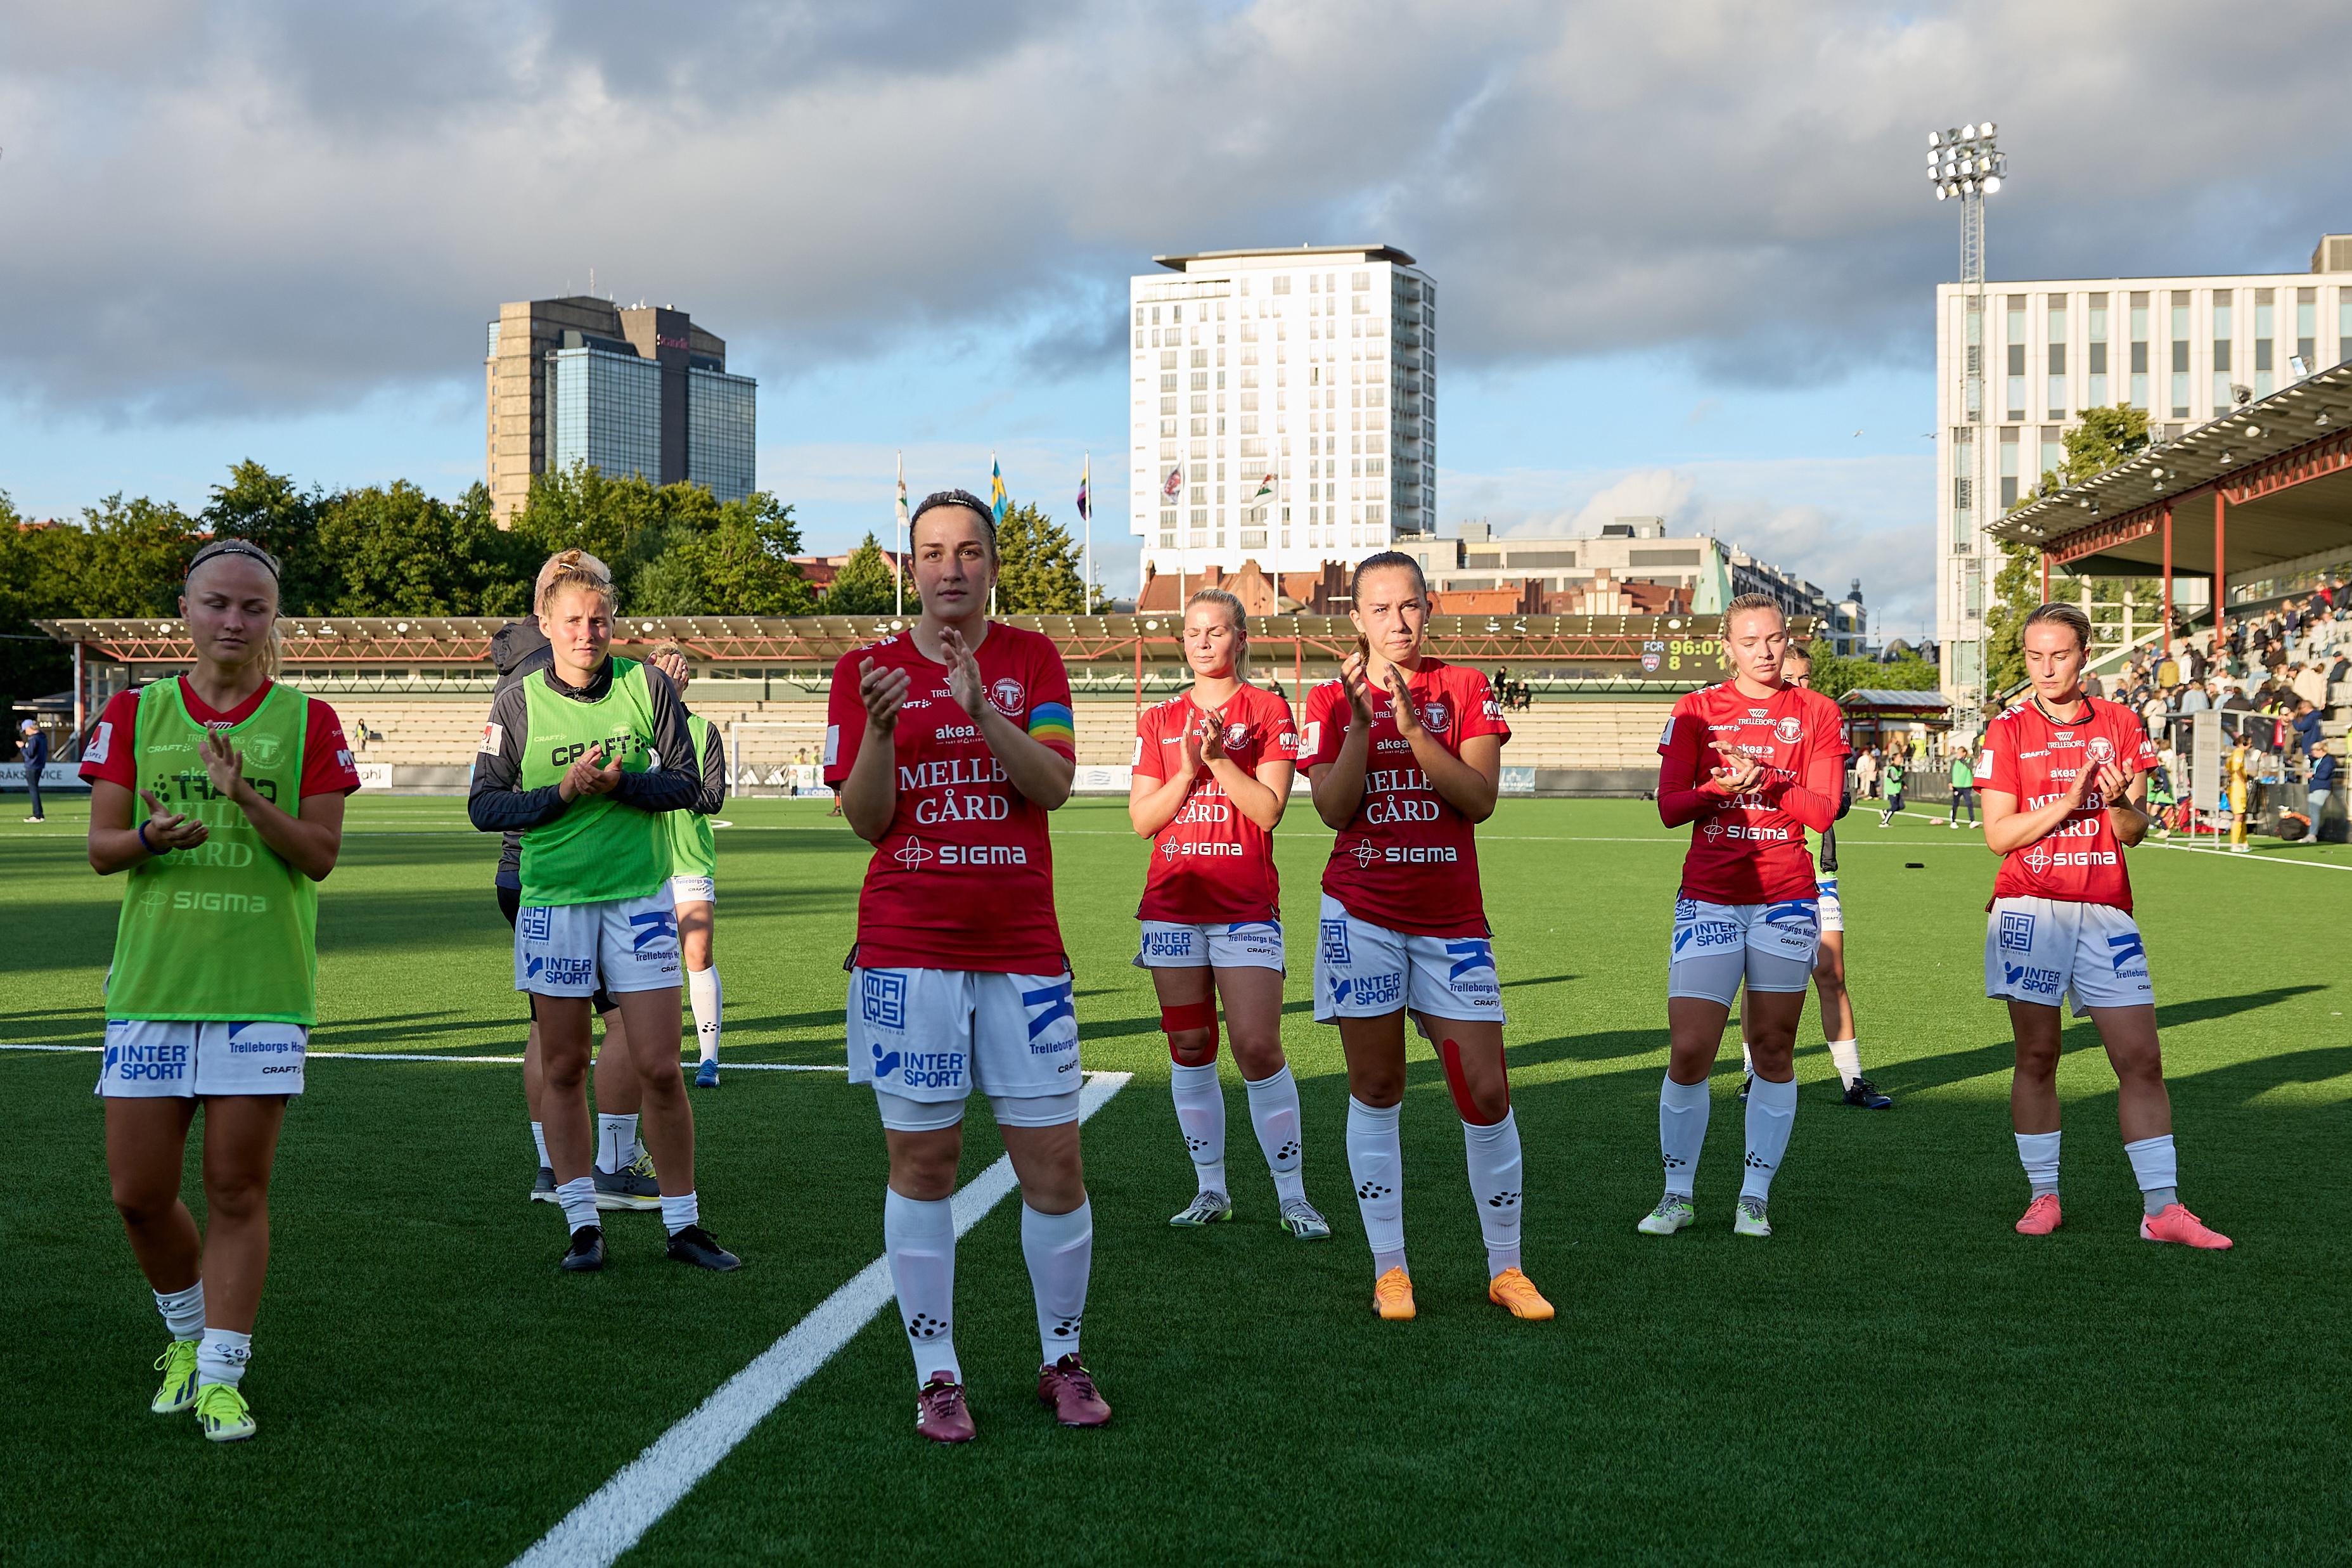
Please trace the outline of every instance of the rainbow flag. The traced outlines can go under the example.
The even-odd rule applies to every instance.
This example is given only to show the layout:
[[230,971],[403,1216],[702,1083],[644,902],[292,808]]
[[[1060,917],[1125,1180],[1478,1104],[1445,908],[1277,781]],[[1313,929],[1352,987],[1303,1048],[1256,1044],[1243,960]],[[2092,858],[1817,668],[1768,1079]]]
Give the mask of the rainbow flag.
[[1082,476],[1076,497],[1076,509],[1082,521],[1090,520],[1090,495],[1089,491],[1090,455],[1082,468]]

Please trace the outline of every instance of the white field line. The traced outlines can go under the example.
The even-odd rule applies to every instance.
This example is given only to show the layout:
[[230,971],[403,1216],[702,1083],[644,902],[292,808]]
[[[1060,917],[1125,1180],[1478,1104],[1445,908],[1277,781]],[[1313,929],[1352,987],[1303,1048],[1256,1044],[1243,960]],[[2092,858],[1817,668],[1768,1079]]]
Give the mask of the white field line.
[[[627,1551],[766,1417],[888,1305],[894,1297],[886,1258],[876,1258],[584,1500],[515,1562],[514,1568],[605,1568]],[[953,1222],[959,1238],[1013,1191],[1016,1184],[1008,1157],[1001,1156],[952,1197]],[[1107,1102],[1129,1080],[1127,1072],[1090,1073],[1081,1091],[1081,1121]]]
[[[520,1065],[524,1059],[521,1056],[460,1055],[312,1051],[306,1053],[306,1060],[348,1060],[386,1062],[450,1063],[507,1065]],[[846,1065],[754,1063],[730,1061],[721,1064],[726,1071],[846,1072]],[[94,1045],[19,1044],[0,1041],[0,1050],[52,1053],[97,1053],[104,1047]],[[698,1059],[681,1057],[683,1061]]]
[[[2268,865],[2291,865],[2352,872],[2352,863],[2267,856],[2235,856],[2219,847],[2200,847],[2194,844],[2167,839],[2145,838],[2139,847],[2154,847],[2201,855],[2218,855],[2227,859]],[[1896,814],[1933,823],[1947,823],[1949,818],[1936,818],[1929,815],[1908,810]],[[1981,827],[1971,829],[1975,838],[1981,839]],[[1842,852],[1847,847],[1843,840],[1840,847]]]

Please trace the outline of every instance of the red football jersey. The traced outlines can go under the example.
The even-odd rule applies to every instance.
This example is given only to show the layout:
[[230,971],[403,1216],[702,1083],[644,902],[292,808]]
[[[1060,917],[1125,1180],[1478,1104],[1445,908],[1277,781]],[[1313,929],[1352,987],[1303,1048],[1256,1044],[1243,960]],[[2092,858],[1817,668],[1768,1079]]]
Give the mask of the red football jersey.
[[[1362,799],[1353,818],[1336,837],[1321,888],[1357,919],[1399,931],[1431,936],[1486,935],[1472,822],[1436,792],[1395,725],[1389,693],[1376,687],[1370,694],[1373,717]],[[1510,731],[1483,673],[1431,658],[1407,682],[1423,723],[1447,751],[1458,756],[1465,741],[1493,734],[1507,742]],[[1335,679],[1309,692],[1300,742],[1300,765],[1310,767],[1337,760],[1351,715],[1344,689]]]
[[[352,756],[334,709],[315,696],[307,704],[301,796],[349,794],[362,787]],[[86,780],[104,780],[136,791],[134,737],[139,694],[135,689],[115,692],[102,710],[79,766],[79,776]],[[200,700],[182,675],[180,696],[191,718],[206,726],[230,726],[243,721],[257,710],[274,683],[268,681],[233,710],[216,711]]]
[[[2120,704],[2088,698],[2089,710],[2074,725],[2057,725],[2030,697],[1988,723],[1976,786],[2012,796],[2019,810],[2035,810],[2062,797],[2084,764],[2112,760],[2129,778],[2158,766],[2158,754],[2138,718]],[[1992,898],[2031,897],[2133,909],[2127,869],[2106,813],[2108,803],[2095,786],[2083,805],[2049,836],[2007,854],[1997,874]]]
[[[1279,921],[1279,889],[1270,835],[1240,813],[1204,763],[1177,816],[1152,837],[1154,848],[1138,918],[1185,923]],[[1219,710],[1225,749],[1241,770],[1254,777],[1265,762],[1297,763],[1300,743],[1289,704],[1278,692],[1244,683]],[[1146,710],[1139,722],[1133,773],[1139,778],[1162,782],[1181,765],[1183,734],[1202,714],[1188,693]]]
[[[1833,824],[1843,791],[1843,762],[1848,752],[1841,710],[1828,697],[1804,689],[1786,686],[1764,699],[1750,699],[1727,681],[1680,697],[1660,742],[1659,809],[1667,827],[1691,823],[1692,837],[1682,871],[1681,896],[1727,906],[1816,898],[1818,881],[1804,830],[1825,831]],[[1759,759],[1768,772],[1763,789],[1744,796],[1727,795],[1711,783],[1710,771],[1722,763],[1718,742]]]
[[[950,696],[948,668],[919,653],[910,632],[846,653],[834,668],[824,754],[824,779],[837,788],[855,764],[867,722],[857,689],[863,662],[907,670],[911,683],[894,731],[898,784],[894,818],[872,854],[859,900],[856,953],[860,965],[1054,974],[1066,967],[1055,907],[1047,811],[1017,791],[974,721]],[[1040,742],[1074,757],[1070,687],[1063,661],[1049,637],[992,621],[974,656],[993,706]]]

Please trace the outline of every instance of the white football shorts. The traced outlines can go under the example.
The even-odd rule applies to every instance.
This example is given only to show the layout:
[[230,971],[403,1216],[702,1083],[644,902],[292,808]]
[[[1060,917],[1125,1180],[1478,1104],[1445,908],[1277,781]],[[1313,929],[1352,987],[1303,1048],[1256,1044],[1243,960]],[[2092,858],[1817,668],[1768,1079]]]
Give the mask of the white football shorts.
[[[949,1125],[961,1119],[961,1107],[975,1089],[989,1098],[1000,1125],[1056,1125],[1075,1119],[1081,1076],[1072,977],[1067,971],[1051,975],[929,969],[859,967],[852,969],[847,998],[848,1081],[875,1087],[888,1127],[909,1131]],[[940,1108],[913,1125],[905,1125],[904,1101]],[[1054,1101],[1051,1107],[1019,1102]]]
[[2152,982],[2141,934],[2129,912],[2111,906],[2020,897],[1998,899],[1989,912],[1985,952],[1986,996],[2058,1007],[2070,993],[2076,1016],[2093,1007],[2153,1005]]
[[679,985],[681,967],[676,910],[667,883],[646,897],[569,905],[520,907],[514,935],[514,989],[545,996],[589,998],[600,984],[610,994],[661,989]]
[[669,879],[669,892],[674,906],[692,902],[715,903],[715,877],[701,875],[676,875]]
[[118,1098],[180,1098],[222,1096],[298,1095],[303,1092],[309,1027],[289,1023],[141,1020],[108,1020],[97,1096]]
[[1286,970],[1284,936],[1280,922],[1274,921],[1190,924],[1143,920],[1139,955],[1131,962],[1141,968],[1262,967],[1282,972]]
[[1484,937],[1438,937],[1401,932],[1355,918],[1329,895],[1321,896],[1314,982],[1314,1019],[1332,1023],[1341,1017],[1380,1017],[1402,1010],[1441,1019],[1505,1022],[1505,1014],[1490,939]]
[[1731,1006],[1742,984],[1758,993],[1802,993],[1809,988],[1818,948],[1819,921],[1816,899],[1727,906],[1685,898],[1676,900],[1669,970],[1668,997],[1705,998]]
[[1821,934],[1843,933],[1844,928],[1837,879],[1834,874],[1823,874],[1818,877],[1817,889],[1818,924]]

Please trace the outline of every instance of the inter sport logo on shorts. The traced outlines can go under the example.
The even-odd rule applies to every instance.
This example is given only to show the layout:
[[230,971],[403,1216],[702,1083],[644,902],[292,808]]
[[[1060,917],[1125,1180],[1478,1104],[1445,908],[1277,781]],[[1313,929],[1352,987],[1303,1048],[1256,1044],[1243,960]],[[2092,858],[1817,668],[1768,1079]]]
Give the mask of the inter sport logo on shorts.
[[2032,952],[2035,916],[2030,912],[2003,912],[2000,918],[2000,945],[2004,951],[2024,952]]
[[861,979],[861,1011],[865,1021],[886,1028],[901,1031],[906,1026],[907,978],[903,973],[881,971],[867,971]]
[[1144,956],[1171,957],[1191,957],[1193,952],[1194,933],[1189,930],[1149,931],[1143,934],[1141,950]]
[[2006,984],[2009,987],[2043,995],[2054,995],[2059,992],[2063,976],[2058,970],[2023,966],[2003,960],[2003,968]]
[[1327,920],[1319,922],[1319,956],[1324,962],[1346,965],[1349,961],[1348,927],[1345,920]]
[[551,908],[542,907],[525,907],[520,912],[519,922],[520,932],[526,942],[537,943],[548,941],[551,933]]
[[897,1071],[901,1058],[898,1052],[886,1050],[882,1044],[877,1043],[871,1047],[874,1077],[877,1079],[887,1077]]

